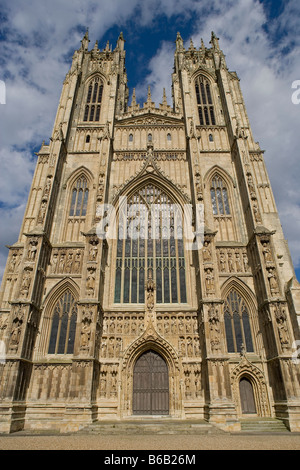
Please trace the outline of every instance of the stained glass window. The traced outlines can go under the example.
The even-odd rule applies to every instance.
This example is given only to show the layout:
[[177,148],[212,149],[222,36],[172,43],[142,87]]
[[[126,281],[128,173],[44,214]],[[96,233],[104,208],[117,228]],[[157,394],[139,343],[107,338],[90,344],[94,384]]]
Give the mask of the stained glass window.
[[186,284],[185,260],[181,226],[181,211],[179,206],[173,202],[165,192],[152,184],[148,184],[140,189],[128,199],[125,212],[120,214],[119,231],[117,246],[115,289],[114,299],[115,303],[145,303],[145,284],[150,270],[156,285],[156,303],[187,303]]

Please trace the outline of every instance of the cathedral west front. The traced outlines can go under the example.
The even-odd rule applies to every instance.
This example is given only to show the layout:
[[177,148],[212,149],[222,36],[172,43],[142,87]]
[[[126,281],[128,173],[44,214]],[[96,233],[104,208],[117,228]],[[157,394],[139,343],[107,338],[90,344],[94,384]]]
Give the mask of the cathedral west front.
[[100,51],[97,41],[92,49],[86,32],[64,81],[51,138],[40,148],[19,238],[10,248],[0,294],[0,339],[5,346],[5,356],[0,365],[0,432],[45,429],[76,431],[95,422],[155,419],[181,421],[204,420],[226,431],[239,431],[244,418],[278,418],[291,432],[300,431],[300,370],[297,349],[300,339],[300,290],[280,223],[262,152],[252,133],[237,74],[229,71],[217,37],[212,32],[210,45],[185,48],[181,36],[177,33],[172,80],[173,106],[168,105],[164,89],[160,105],[153,102],[150,87],[142,107],[137,103],[134,90],[130,104],[125,65],[124,39],[121,32],[114,49],[108,44]]

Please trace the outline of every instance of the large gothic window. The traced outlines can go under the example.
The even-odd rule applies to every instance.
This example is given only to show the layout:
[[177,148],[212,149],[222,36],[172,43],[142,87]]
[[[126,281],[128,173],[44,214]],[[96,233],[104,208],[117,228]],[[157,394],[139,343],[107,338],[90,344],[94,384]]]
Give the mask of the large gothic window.
[[211,91],[210,86],[210,82],[204,76],[200,75],[196,80],[195,85],[196,96],[197,102],[199,119],[200,125],[207,125],[207,126],[216,124],[213,104]]
[[75,333],[76,329],[77,309],[75,300],[70,290],[66,290],[57,302],[54,308],[51,321],[51,330],[48,350],[48,354],[72,354],[74,349]]
[[74,217],[84,217],[86,216],[88,197],[89,192],[88,187],[86,176],[82,175],[76,181],[73,187],[72,194],[71,204],[70,209],[69,216]]
[[228,353],[241,352],[243,347],[244,347],[247,352],[254,352],[253,343],[248,308],[243,298],[238,294],[236,290],[231,290],[225,302],[224,311],[224,318]]
[[98,122],[100,118],[101,104],[102,100],[103,88],[103,84],[98,76],[90,82],[88,89],[85,108],[84,113],[84,121],[93,121]]
[[127,200],[127,208],[124,214],[120,214],[119,233],[117,244],[115,287],[114,303],[145,303],[145,284],[150,271],[156,285],[156,303],[187,303],[186,288],[185,259],[183,242],[181,212],[179,205],[175,204],[163,190],[151,184],[146,184]]
[[211,195],[213,214],[216,215],[230,215],[230,212],[227,189],[223,179],[219,175],[215,175],[211,183]]

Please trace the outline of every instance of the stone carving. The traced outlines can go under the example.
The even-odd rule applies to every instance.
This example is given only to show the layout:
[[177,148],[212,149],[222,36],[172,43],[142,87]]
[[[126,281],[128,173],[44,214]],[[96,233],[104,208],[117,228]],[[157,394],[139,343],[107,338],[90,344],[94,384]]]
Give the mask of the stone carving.
[[84,311],[82,317],[81,335],[80,340],[80,350],[85,353],[88,353],[89,351],[91,335],[91,327],[93,315],[93,311]]
[[211,295],[215,292],[214,273],[212,268],[210,267],[206,268],[205,269],[205,283],[206,291],[207,295]]
[[78,274],[81,272],[82,256],[82,249],[70,249],[60,248],[53,251],[51,262],[51,268],[50,270],[51,274]]
[[267,268],[267,278],[268,278],[271,295],[274,295],[279,294],[279,288],[277,279],[276,274],[275,268]]
[[43,199],[41,203],[41,204],[37,220],[37,223],[40,225],[42,225],[44,221],[47,208],[47,200]]
[[16,352],[18,348],[20,340],[23,324],[25,315],[25,311],[26,307],[22,307],[22,305],[19,305],[16,309],[14,315],[10,337],[9,346],[9,350],[12,351]]
[[30,261],[35,261],[36,255],[37,250],[38,240],[36,237],[29,239],[29,245],[27,255],[27,260]]
[[246,249],[240,248],[227,248],[223,247],[217,249],[217,254],[219,263],[219,269],[221,273],[243,273],[241,272],[249,273],[250,269],[248,262],[248,257]]
[[92,237],[89,241],[90,246],[89,251],[89,261],[95,261],[97,260],[98,250],[99,239],[96,237]]
[[95,274],[96,268],[92,267],[89,267],[87,270],[88,272],[86,284],[86,292],[88,297],[94,297],[95,291]]
[[287,317],[285,308],[279,304],[277,304],[275,308],[275,317],[276,319],[278,332],[281,345],[283,351],[289,349],[290,343],[290,339],[287,324]]
[[210,343],[212,352],[219,352],[221,347],[220,342],[221,333],[220,329],[220,325],[219,310],[213,305],[211,305],[208,312],[209,329]]
[[21,286],[20,291],[20,293],[22,297],[27,298],[29,294],[29,290],[31,285],[32,277],[32,271],[33,271],[32,267],[28,266],[26,266],[24,270]]
[[13,273],[17,272],[21,261],[22,253],[20,250],[16,250],[18,251],[13,251],[12,254],[8,270],[9,273]]

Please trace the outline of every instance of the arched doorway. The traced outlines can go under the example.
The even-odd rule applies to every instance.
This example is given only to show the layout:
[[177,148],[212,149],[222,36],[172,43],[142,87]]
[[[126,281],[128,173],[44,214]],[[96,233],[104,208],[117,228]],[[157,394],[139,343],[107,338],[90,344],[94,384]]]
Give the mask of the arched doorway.
[[169,378],[168,367],[164,359],[156,352],[152,350],[148,350],[138,358],[134,367],[133,378],[133,415],[169,415]]
[[242,377],[239,384],[240,394],[241,406],[242,414],[256,414],[257,412],[256,408],[255,401],[252,384],[251,383],[246,377]]

